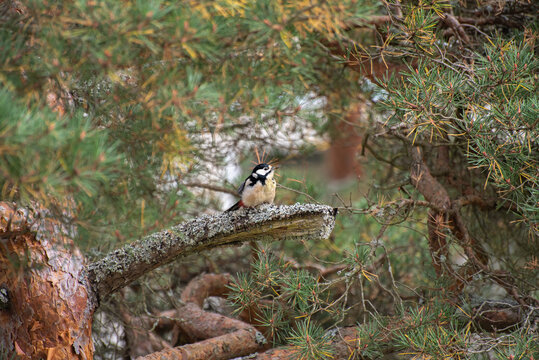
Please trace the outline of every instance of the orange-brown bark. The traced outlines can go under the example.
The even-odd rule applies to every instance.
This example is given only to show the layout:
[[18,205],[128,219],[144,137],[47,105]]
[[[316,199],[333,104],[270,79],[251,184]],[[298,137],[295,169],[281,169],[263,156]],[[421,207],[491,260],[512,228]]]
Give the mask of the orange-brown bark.
[[[93,312],[98,305],[98,296],[103,297],[121,288],[145,273],[170,261],[178,255],[197,251],[209,247],[221,246],[227,243],[237,243],[255,238],[278,240],[304,238],[318,239],[329,236],[334,224],[334,216],[330,207],[317,205],[271,206],[247,212],[198,218],[167,231],[152,235],[142,241],[113,252],[98,262],[85,266],[84,257],[66,234],[75,234],[74,230],[49,216],[47,210],[34,205],[34,210],[18,209],[13,204],[0,202],[0,325],[0,348],[25,359],[41,358],[54,359],[91,359],[93,352],[91,337],[91,324]],[[193,297],[188,297],[188,301],[200,304],[211,291],[223,292],[227,280],[220,275],[206,285],[192,291]],[[222,333],[241,328],[231,319],[226,319],[221,326]],[[258,348],[264,339],[255,329],[248,328],[258,342],[250,346]],[[229,328],[222,325],[231,321]],[[201,317],[199,321],[205,321],[207,317]],[[204,336],[215,336],[215,332]],[[170,248],[177,252],[167,252]]]
[[200,307],[203,305],[203,301],[209,296],[221,296],[228,292],[227,286],[230,282],[231,278],[230,274],[203,274],[190,281],[183,291],[181,296],[183,303],[194,303]]
[[189,303],[177,310],[177,317],[180,319],[177,324],[183,333],[187,335],[192,342],[211,338],[234,332],[243,329],[252,329],[253,327],[245,322],[228,317],[220,314],[209,312],[203,310],[195,304]]
[[192,344],[186,345],[172,349],[168,349],[148,355],[142,358],[137,358],[140,360],[175,360],[179,359],[184,360],[204,360],[208,359],[217,360],[224,360],[253,353],[259,349],[260,345],[260,337],[259,333],[251,329],[243,329],[238,331]]
[[82,255],[65,234],[64,225],[47,218],[44,211],[34,218],[21,209],[17,209],[10,203],[0,202],[0,283],[8,293],[9,301],[6,308],[0,310],[0,347],[18,355],[23,359],[91,359],[93,355],[93,347],[91,339],[91,321],[94,307],[87,291],[86,285],[78,279],[84,264]]

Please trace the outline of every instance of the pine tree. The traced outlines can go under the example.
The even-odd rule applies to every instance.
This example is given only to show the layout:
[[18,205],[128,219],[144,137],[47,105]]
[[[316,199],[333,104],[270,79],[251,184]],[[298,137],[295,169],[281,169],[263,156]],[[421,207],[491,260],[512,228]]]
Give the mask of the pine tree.
[[[364,343],[355,354],[370,358],[392,348],[426,356],[467,358],[470,329],[501,309],[485,310],[474,294],[487,295],[481,288],[502,288],[510,308],[518,307],[521,327],[511,324],[507,343],[485,340],[504,356],[533,356],[537,334],[531,331],[538,302],[537,238],[539,230],[539,191],[537,15],[539,8],[534,1],[482,2],[414,1],[178,1],[27,1],[0,1],[0,200],[29,208],[68,227],[87,258],[97,259],[117,247],[220,206],[215,198],[199,196],[194,189],[201,186],[231,190],[218,170],[231,160],[250,158],[254,148],[268,148],[277,156],[291,152],[311,154],[314,144],[289,142],[289,148],[272,149],[279,133],[314,131],[320,137],[337,139],[343,122],[365,135],[358,154],[376,186],[364,199],[325,198],[340,207],[340,221],[330,243],[305,245],[315,257],[339,264],[326,268],[328,278],[291,267],[278,256],[259,256],[250,274],[239,275],[233,284],[231,299],[241,311],[251,311],[274,343],[294,345],[302,358],[326,358],[333,352],[325,329],[361,321],[358,333]],[[296,192],[281,196],[292,201],[324,198],[323,184],[291,184]],[[370,109],[361,120],[351,123],[346,118],[359,104]],[[306,261],[306,253],[298,247],[286,250],[301,261]],[[9,260],[10,271],[16,272],[25,262]],[[391,334],[382,346],[373,340],[381,333]],[[375,306],[371,305],[377,291],[386,295]],[[166,268],[163,277],[172,282],[173,269]],[[460,266],[453,261],[457,256],[465,260]],[[420,237],[407,227],[427,234]]]

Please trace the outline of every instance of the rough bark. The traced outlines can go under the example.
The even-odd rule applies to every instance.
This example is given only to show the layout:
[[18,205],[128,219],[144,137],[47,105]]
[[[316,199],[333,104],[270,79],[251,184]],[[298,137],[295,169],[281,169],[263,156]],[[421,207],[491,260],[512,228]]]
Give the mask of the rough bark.
[[16,208],[13,204],[0,202],[0,284],[7,300],[6,306],[0,309],[0,349],[8,352],[3,354],[9,358],[9,354],[17,354],[22,359],[91,359],[93,355],[93,346],[91,340],[91,331],[92,317],[95,306],[89,293],[87,283],[79,277],[84,265],[84,258],[68,236],[65,226],[47,217],[46,211],[39,212]]
[[181,256],[188,255],[219,246],[241,243],[245,241],[267,240],[276,241],[283,240],[310,239],[317,240],[327,238],[333,229],[334,223],[333,209],[329,206],[309,204],[297,204],[290,206],[263,205],[254,209],[241,209],[235,212],[222,213],[217,215],[205,215],[166,230],[151,235],[110,253],[102,259],[89,265],[86,274],[99,300],[133,281],[142,275]]
[[165,360],[169,359],[194,360],[203,360],[207,359],[218,360],[226,360],[235,357],[250,354],[256,352],[261,345],[265,343],[265,339],[258,331],[250,329],[242,329],[233,333],[224,335],[199,342],[172,349],[168,349],[148,355],[142,358],[138,358],[138,360]]

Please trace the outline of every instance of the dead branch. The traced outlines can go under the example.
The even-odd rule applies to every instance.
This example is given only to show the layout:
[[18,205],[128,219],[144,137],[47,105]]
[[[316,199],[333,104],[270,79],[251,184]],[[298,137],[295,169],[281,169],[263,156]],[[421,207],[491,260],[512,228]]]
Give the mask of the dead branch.
[[209,296],[224,296],[228,291],[227,285],[230,283],[231,277],[229,274],[203,274],[190,281],[183,291],[181,297],[182,301],[185,305],[176,311],[178,320],[177,319],[175,326],[184,334],[188,337],[191,342],[217,337],[226,334],[234,332],[241,329],[254,329],[250,324],[218,314],[201,310],[204,300]]
[[442,18],[442,20],[444,24],[452,29],[455,35],[456,35],[466,44],[470,46],[471,42],[469,38],[459,21],[456,17],[450,14],[446,13]]
[[89,265],[86,269],[86,274],[98,299],[100,299],[125,286],[144,274],[177,258],[219,246],[241,243],[247,241],[269,240],[274,241],[304,239],[326,239],[330,234],[334,225],[333,209],[329,206],[309,204],[297,204],[290,206],[263,205],[254,209],[246,209],[214,215],[205,215],[166,230],[152,234],[112,252],[103,258]]
[[192,341],[197,343],[182,346],[172,349],[167,349],[139,358],[144,360],[159,359],[174,359],[178,358],[185,359],[227,359],[248,354],[261,350],[266,343],[265,337],[252,326],[244,322],[214,313],[201,310],[202,303],[207,296],[222,295],[228,290],[226,286],[230,280],[230,274],[204,274],[192,280],[182,292],[182,300],[186,304],[173,312],[167,312],[167,317],[174,319],[176,327]]
[[[3,298],[10,297],[1,305],[10,310],[0,312],[0,343],[10,353],[17,354],[24,358],[76,359],[92,357],[91,326],[92,316],[98,305],[98,300],[128,284],[142,275],[171,261],[178,256],[196,253],[210,248],[252,240],[319,239],[327,238],[333,229],[334,221],[333,209],[327,206],[310,204],[287,206],[265,205],[255,209],[248,209],[211,216],[205,215],[158,233],[150,235],[111,253],[98,261],[86,266],[84,257],[67,235],[74,232],[59,221],[47,216],[47,209],[17,209],[15,204],[0,202],[0,236],[4,245],[0,250],[0,281]],[[246,341],[250,337],[257,345],[261,337],[258,332],[242,330],[234,335]],[[25,266],[20,268],[13,266],[15,259]],[[222,342],[227,339],[213,338],[209,342]],[[18,341],[3,343],[3,339],[10,340],[14,336]],[[46,215],[32,218],[33,213]]]
[[224,335],[199,342],[171,349],[168,349],[148,355],[144,357],[139,357],[138,360],[174,360],[178,359],[185,360],[203,360],[207,359],[218,360],[226,360],[234,357],[246,355],[256,352],[265,341],[264,337],[257,331],[249,329],[242,329],[233,333]]
[[503,288],[523,307],[530,305],[538,306],[539,301],[531,297],[519,294],[515,280],[508,272],[499,270],[495,271],[491,270],[488,265],[488,257],[486,252],[478,241],[469,234],[468,229],[460,214],[460,204],[451,200],[447,191],[439,181],[432,176],[428,167],[423,160],[422,150],[419,146],[412,147],[411,182],[421,194],[439,210],[433,213],[433,218],[437,219],[437,222],[429,221],[429,245],[431,250],[435,268],[437,272],[441,271],[440,262],[444,253],[440,254],[439,252],[443,245],[443,237],[444,231],[451,230],[468,259],[467,266],[463,266],[460,274],[451,274],[455,282],[451,289],[460,291],[465,281],[478,271],[482,271]]
[[204,311],[194,303],[189,303],[177,310],[177,319],[176,323],[183,334],[185,334],[190,342],[194,342],[208,339],[232,333],[241,330],[254,330],[254,327],[242,321],[230,318],[220,314]]
[[184,303],[193,303],[201,307],[202,307],[204,300],[209,296],[221,296],[228,292],[227,286],[230,282],[231,278],[230,274],[203,274],[192,279],[185,288],[182,293],[181,298]]

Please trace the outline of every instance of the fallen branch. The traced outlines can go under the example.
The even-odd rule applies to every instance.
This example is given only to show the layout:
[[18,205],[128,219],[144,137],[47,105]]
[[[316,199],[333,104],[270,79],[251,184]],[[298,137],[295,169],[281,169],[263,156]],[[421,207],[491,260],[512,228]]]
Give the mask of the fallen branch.
[[205,359],[220,360],[226,360],[235,357],[249,354],[257,351],[261,345],[265,343],[265,339],[258,331],[241,329],[235,332],[192,344],[186,345],[176,348],[168,349],[138,358],[138,360],[166,360],[170,359],[193,360],[201,360]]
[[168,348],[137,359],[142,360],[148,360],[157,359],[161,360],[182,358],[182,360],[227,359],[252,353],[261,350],[266,343],[265,337],[251,325],[222,315],[202,310],[201,306],[206,297],[211,296],[222,295],[228,290],[226,286],[230,280],[230,274],[206,274],[193,279],[182,292],[182,300],[185,304],[176,310],[172,316],[175,320],[175,325],[192,341],[198,342],[173,348]]
[[442,18],[442,22],[453,30],[454,34],[458,36],[465,44],[470,45],[471,43],[470,39],[464,30],[462,26],[459,21],[456,17],[450,14],[446,13]]

